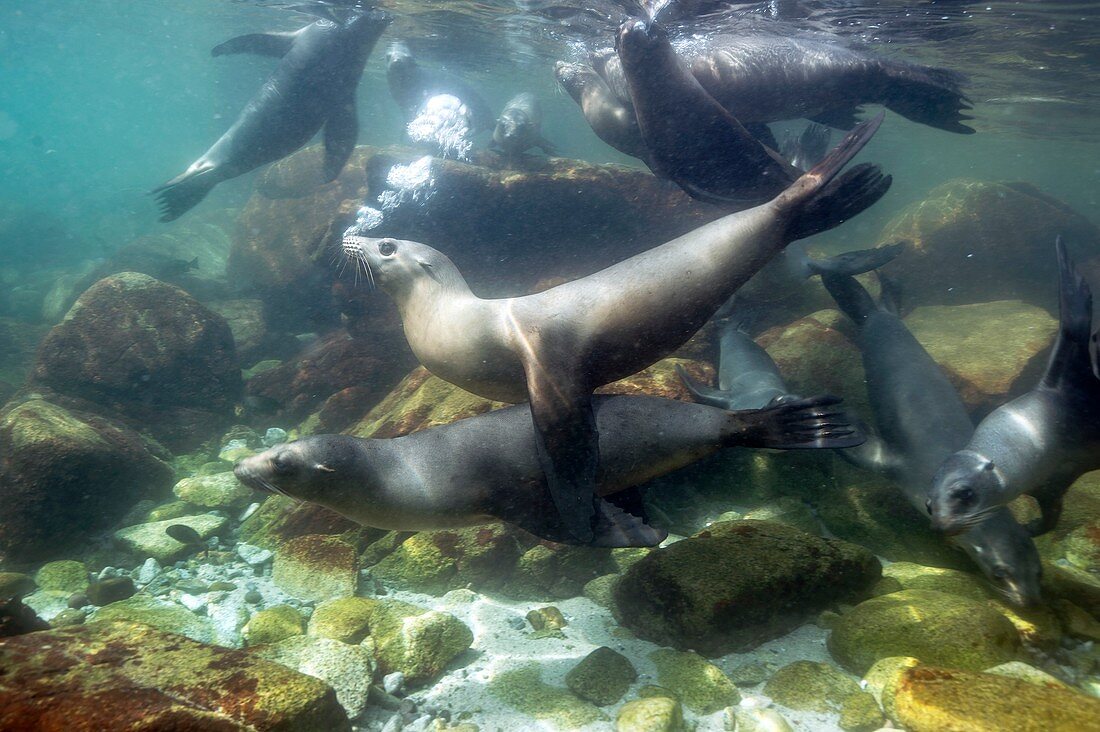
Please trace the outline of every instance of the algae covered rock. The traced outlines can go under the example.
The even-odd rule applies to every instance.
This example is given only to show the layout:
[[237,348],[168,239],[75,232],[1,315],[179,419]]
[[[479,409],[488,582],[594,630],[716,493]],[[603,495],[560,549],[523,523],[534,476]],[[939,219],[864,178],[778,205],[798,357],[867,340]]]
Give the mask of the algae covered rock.
[[828,647],[834,658],[853,673],[863,674],[877,660],[894,656],[913,656],[923,663],[978,670],[1016,659],[1020,648],[1020,637],[1012,623],[1001,613],[984,603],[932,590],[906,590],[866,600],[840,617],[828,639]]
[[1070,689],[1069,686],[1052,675],[1021,661],[1013,661],[989,668],[984,670],[984,673],[1009,677],[1046,687]]
[[299,635],[286,638],[273,644],[259,646],[249,650],[257,656],[280,664],[323,681],[335,690],[337,699],[350,718],[358,717],[365,709],[374,672],[374,664],[370,651],[363,646],[351,645],[325,638],[308,637]]
[[683,649],[693,649],[711,656],[749,648],[784,633],[839,600],[856,597],[873,586],[880,576],[880,564],[867,550],[842,541],[820,538],[780,524],[757,521],[716,523],[695,536],[654,551],[629,568],[614,588],[615,614],[620,623],[645,639]]
[[674,694],[687,707],[697,713],[706,715],[738,703],[742,697],[735,685],[720,669],[697,654],[666,649],[657,649],[648,655],[656,666],[660,685]]
[[332,690],[325,683],[241,651],[205,645],[143,625],[123,622],[98,622],[0,640],[0,668],[19,668],[19,672],[0,677],[0,729],[190,730],[265,729],[350,731],[350,725]]
[[240,483],[231,471],[222,473],[185,478],[177,483],[173,489],[174,494],[184,502],[207,508],[227,508],[244,507],[253,497],[252,490]]
[[258,611],[253,615],[242,629],[242,636],[249,645],[276,643],[292,636],[305,634],[307,625],[306,620],[296,608],[286,605],[278,605]]
[[862,693],[859,684],[849,676],[829,664],[806,661],[797,661],[781,668],[764,686],[763,692],[777,703],[794,710],[821,712],[835,712],[840,710],[849,695]]
[[500,672],[490,682],[488,688],[490,693],[509,706],[538,720],[551,723],[560,729],[573,729],[606,719],[605,715],[593,704],[579,698],[565,689],[548,684],[542,680],[539,664],[531,664]]
[[897,581],[899,589],[930,590],[952,594],[976,600],[985,600],[993,595],[977,575],[948,568],[930,567],[908,562],[894,562],[883,569],[884,579],[893,579]]
[[359,577],[356,554],[353,546],[335,537],[316,535],[305,535],[287,541],[276,550],[272,571],[272,580],[281,588],[290,595],[318,602],[333,598],[355,595]]
[[911,732],[939,732],[944,729],[1028,732],[1077,731],[1095,729],[1100,718],[1100,700],[1068,689],[1042,685],[1004,676],[953,669],[921,666],[904,671],[897,686],[894,703],[896,721]]
[[364,599],[370,606],[360,604],[361,609],[369,610],[368,624],[380,673],[403,672],[408,684],[418,684],[437,676],[452,659],[470,647],[474,635],[464,623],[448,613],[429,611],[414,605],[396,600]]
[[40,590],[49,590],[73,593],[82,592],[88,588],[90,582],[88,571],[83,563],[75,560],[58,560],[44,565],[35,573],[35,581]]
[[625,656],[607,647],[603,646],[594,650],[565,675],[565,683],[575,694],[600,706],[606,706],[618,702],[638,676],[635,668]]
[[290,539],[308,535],[339,535],[359,528],[355,522],[319,505],[306,502],[299,502],[285,496],[273,495],[264,500],[259,509],[241,523],[240,536],[242,541],[270,550],[274,550]]
[[125,621],[144,624],[165,632],[181,635],[201,643],[211,643],[215,641],[215,628],[209,619],[196,615],[181,605],[147,595],[140,594],[98,609],[93,617],[94,621]]
[[351,644],[358,644],[369,634],[371,618],[376,610],[375,600],[355,597],[346,597],[326,601],[317,606],[310,618],[308,631],[309,635],[327,638]]
[[[37,585],[34,579],[28,575],[14,572],[0,572],[0,600],[13,597],[21,597],[35,591]],[[85,575],[85,584],[88,578]]]
[[182,516],[177,518],[127,527],[114,532],[114,539],[126,549],[136,555],[144,557],[153,557],[163,564],[173,562],[190,552],[196,551],[194,547],[183,543],[168,535],[167,531],[168,527],[179,524],[191,528],[204,540],[221,532],[228,525],[228,519],[210,514],[202,514],[191,516]]
[[618,714],[615,725],[616,732],[680,732],[684,729],[683,714],[680,702],[674,698],[656,696],[634,700],[623,705]]

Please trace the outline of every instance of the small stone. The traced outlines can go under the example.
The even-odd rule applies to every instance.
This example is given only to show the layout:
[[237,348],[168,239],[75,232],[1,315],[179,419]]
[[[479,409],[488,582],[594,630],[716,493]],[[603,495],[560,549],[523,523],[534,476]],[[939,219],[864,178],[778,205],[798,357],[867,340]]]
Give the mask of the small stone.
[[196,578],[185,578],[177,582],[175,587],[182,592],[190,594],[200,594],[208,591],[208,584]]
[[256,453],[247,446],[246,440],[242,439],[233,439],[220,449],[218,456],[219,460],[230,463],[235,463]]
[[277,605],[255,613],[242,630],[242,635],[250,646],[257,645],[275,643],[293,636],[302,635],[306,632],[306,621],[298,610],[288,605]]
[[70,560],[62,560],[48,563],[42,566],[34,576],[39,590],[66,592],[72,593],[85,591],[89,584],[88,571],[82,563]]
[[57,628],[74,626],[83,624],[86,618],[86,614],[83,610],[72,608],[67,608],[56,615],[50,622],[51,628]]
[[881,728],[886,721],[873,696],[866,692],[860,691],[849,695],[842,703],[838,722],[841,729],[847,732],[872,732]]
[[261,593],[255,590],[250,590],[245,593],[244,598],[245,602],[252,604],[257,604],[263,601],[263,597]]
[[538,631],[551,630],[559,630],[566,627],[567,623],[563,615],[559,609],[553,606],[545,606],[547,607],[537,608],[532,610],[527,613],[526,618],[534,630]]
[[524,619],[517,616],[510,615],[505,622],[509,625],[508,626],[516,630],[522,630],[526,627],[526,623]]
[[195,510],[187,501],[174,501],[154,508],[148,512],[141,523],[149,523],[170,520],[193,514]]
[[28,575],[14,572],[0,572],[0,600],[13,597],[22,597],[34,591],[37,586],[35,580]]
[[796,661],[782,668],[765,684],[763,692],[777,703],[794,710],[824,713],[839,711],[847,697],[860,691],[859,684],[840,670],[828,664],[809,661]]
[[385,675],[383,678],[383,687],[386,692],[392,695],[397,695],[402,691],[405,681],[405,677],[403,673],[399,671],[395,671]]
[[391,716],[383,726],[380,732],[402,732],[404,725],[402,715],[398,713]]
[[162,570],[160,563],[153,557],[148,557],[138,570],[135,578],[138,583],[145,585],[150,583],[159,575]]
[[68,598],[67,603],[69,608],[76,609],[82,608],[93,604],[87,594],[83,592],[77,592],[79,593],[74,593]]
[[683,729],[683,715],[680,701],[667,697],[651,697],[631,701],[623,705],[618,714],[615,725],[616,732],[678,732]]
[[788,721],[774,709],[759,707],[743,708],[738,706],[734,713],[737,732],[794,732]]
[[736,687],[722,671],[698,654],[667,649],[657,649],[648,655],[657,667],[659,683],[673,692],[690,709],[700,714],[710,714],[739,702],[741,697]]
[[264,446],[269,448],[287,441],[287,432],[280,428],[274,427],[266,430],[262,440]]
[[733,683],[739,687],[746,687],[753,686],[767,681],[774,671],[774,668],[770,669],[762,663],[747,663],[735,668],[729,673],[729,677]]
[[237,553],[241,559],[251,566],[257,566],[262,565],[271,560],[274,555],[270,550],[247,544],[241,543],[236,547]]
[[448,592],[442,597],[442,601],[446,604],[453,605],[462,605],[471,603],[477,601],[480,597],[477,593],[472,590],[465,588],[459,588]]
[[367,636],[370,630],[371,619],[376,606],[372,600],[365,598],[350,597],[329,600],[320,604],[312,614],[308,631],[309,635],[328,638],[351,644],[358,644]]
[[238,588],[234,583],[222,580],[212,582],[208,589],[208,592],[230,592],[235,590]]
[[133,596],[136,591],[133,580],[129,577],[110,577],[90,584],[86,591],[90,604],[101,607]]
[[568,688],[580,697],[591,701],[598,706],[612,705],[620,700],[637,677],[637,673],[628,658],[605,646],[595,649],[566,674],[565,681]]
[[101,569],[96,578],[99,581],[119,576],[120,570],[112,566],[106,566]]

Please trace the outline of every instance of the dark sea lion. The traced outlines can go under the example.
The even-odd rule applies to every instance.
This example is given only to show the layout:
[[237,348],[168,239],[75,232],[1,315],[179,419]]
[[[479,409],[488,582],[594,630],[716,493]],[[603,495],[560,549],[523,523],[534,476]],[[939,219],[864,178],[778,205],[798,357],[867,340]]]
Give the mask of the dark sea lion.
[[421,363],[438,376],[473,393],[501,402],[531,402],[539,452],[552,496],[566,524],[580,541],[592,540],[598,447],[590,396],[595,388],[632,374],[666,356],[686,342],[741,285],[790,242],[833,227],[879,200],[892,182],[873,166],[863,163],[837,179],[838,172],[860,150],[878,126],[872,121],[854,130],[823,162],[770,203],[723,217],[671,241],[581,279],[523,297],[484,300],[473,294],[456,266],[443,253],[417,242],[351,236],[344,239],[344,252],[369,268],[375,282],[397,302],[409,344]]
[[344,20],[321,19],[294,32],[249,34],[229,40],[211,50],[214,56],[242,53],[252,53],[281,58],[279,65],[231,126],[213,146],[180,175],[151,192],[157,197],[162,221],[172,221],[197,204],[217,184],[279,159],[301,148],[324,126],[325,156],[323,170],[325,182],[338,176],[356,144],[358,129],[355,99],[356,89],[370,52],[392,18],[381,10],[350,11]]
[[[389,530],[429,530],[475,525],[497,520],[512,523],[546,540],[576,544],[576,539],[562,523],[547,488],[540,463],[529,407],[523,404],[392,439],[366,439],[337,435],[316,436],[281,445],[237,463],[234,473],[246,485],[323,505],[361,524]],[[819,448],[857,444],[863,438],[844,423],[835,407],[837,400],[826,397],[799,401],[766,409],[734,412],[653,397],[618,396],[594,398],[593,409],[599,432],[600,470],[597,481],[599,496],[613,495],[692,463],[724,447]],[[601,546],[654,546],[668,534],[645,524],[643,520],[600,498],[601,531],[589,543]]]
[[742,329],[742,323],[733,317],[727,317],[724,322],[719,340],[718,384],[716,388],[695,381],[677,364],[677,371],[685,386],[698,402],[713,407],[732,410],[743,409],[754,409],[799,398],[790,392],[772,357]]
[[[839,452],[842,457],[860,467],[883,474],[898,484],[916,510],[924,510],[931,480],[945,460],[971,437],[975,429],[960,397],[939,366],[912,335],[898,315],[890,286],[884,283],[884,307],[877,306],[864,288],[853,277],[827,273],[821,277],[840,308],[856,325],[869,396],[877,430],[862,446]],[[954,543],[967,553],[995,588],[1013,604],[1025,607],[1040,602],[1041,561],[1028,531],[1016,521],[1006,507],[990,514],[987,521],[953,538]]]
[[983,419],[965,447],[951,456],[936,475],[929,493],[928,509],[935,529],[950,533],[985,524],[1005,504],[1025,493],[1037,498],[1043,517],[1031,528],[1036,535],[1053,529],[1061,513],[1064,492],[1084,473],[1100,468],[1100,364],[1097,357],[1096,335],[1092,333],[1092,298],[1089,286],[1076,270],[1060,237],[1056,243],[1060,275],[1060,328],[1043,377],[1034,389],[1002,406]]
[[558,82],[581,108],[586,121],[599,138],[616,150],[645,162],[648,152],[639,130],[632,105],[616,96],[601,77],[594,69],[582,64],[558,61],[555,65],[555,75]]
[[795,167],[801,170],[807,170],[817,163],[827,153],[831,133],[828,127],[815,123],[809,123],[797,137],[788,133],[779,149],[781,155]]
[[502,151],[506,156],[515,157],[534,147],[541,148],[546,155],[554,155],[554,147],[541,135],[542,114],[541,105],[535,95],[529,92],[522,92],[513,97],[505,106],[494,127],[492,145]]
[[771,198],[791,184],[801,173],[777,152],[762,144],[699,84],[673,48],[663,27],[653,22],[627,21],[620,29],[616,39],[616,47],[643,141],[648,149],[648,163],[655,174],[673,181],[694,198],[716,204],[737,204],[754,203]]
[[440,70],[427,69],[419,65],[406,43],[394,41],[387,50],[387,81],[391,95],[401,111],[406,121],[411,121],[430,98],[442,95],[453,96],[466,106],[470,113],[471,131],[475,133],[493,129],[496,120],[491,108],[474,86],[456,75]]

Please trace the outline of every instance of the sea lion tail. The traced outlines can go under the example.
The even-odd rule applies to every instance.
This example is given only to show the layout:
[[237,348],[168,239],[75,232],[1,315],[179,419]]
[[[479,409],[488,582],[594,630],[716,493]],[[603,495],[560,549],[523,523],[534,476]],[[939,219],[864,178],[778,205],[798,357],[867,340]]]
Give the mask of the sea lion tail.
[[799,178],[774,200],[774,206],[791,213],[788,229],[788,241],[795,241],[833,228],[877,202],[890,187],[893,178],[883,174],[878,166],[866,163],[857,166],[838,178],[841,171],[862,149],[873,136],[881,124],[884,113],[858,125],[819,163]]
[[218,182],[209,169],[193,171],[189,170],[149,192],[156,197],[161,215],[159,221],[169,222],[178,218],[199,203]]
[[905,64],[898,64],[891,67],[888,73],[890,78],[884,102],[888,108],[910,120],[948,131],[961,134],[972,134],[976,131],[962,122],[974,118],[962,112],[972,108],[967,97],[959,89],[966,80],[964,75],[949,70]]
[[867,439],[840,407],[842,399],[828,395],[778,402],[762,409],[731,411],[724,439],[727,446],[781,449],[795,449],[818,448],[838,449],[858,446]]

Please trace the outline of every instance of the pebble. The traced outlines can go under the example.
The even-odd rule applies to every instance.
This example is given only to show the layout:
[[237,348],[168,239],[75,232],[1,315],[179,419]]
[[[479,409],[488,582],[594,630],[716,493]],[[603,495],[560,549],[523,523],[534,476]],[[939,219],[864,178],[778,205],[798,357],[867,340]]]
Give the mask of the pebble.
[[517,630],[521,630],[525,629],[526,625],[525,619],[518,616],[509,616],[507,620],[507,624],[512,628]]
[[260,503],[254,502],[244,509],[244,510],[238,517],[238,522],[242,522],[254,514],[256,510],[260,507]]
[[139,583],[146,585],[152,582],[162,570],[160,563],[154,557],[148,557],[136,572],[134,579]]
[[202,593],[207,591],[209,586],[207,583],[197,579],[183,579],[176,583],[176,588],[182,592],[194,595]]
[[209,592],[229,592],[237,589],[237,587],[234,583],[222,580],[212,582],[208,589]]
[[243,543],[237,546],[237,554],[248,564],[254,567],[265,564],[272,559],[273,553],[269,550]]
[[249,590],[244,596],[245,602],[253,604],[257,604],[263,601],[263,597],[261,593],[255,590]]
[[387,693],[396,695],[402,691],[405,680],[405,676],[401,671],[396,671],[383,676],[383,688]]
[[81,592],[79,593],[75,593],[69,597],[67,604],[69,608],[78,609],[92,604],[91,603],[88,597],[85,593]]
[[262,439],[262,441],[265,447],[269,447],[286,442],[287,436],[287,432],[281,428],[274,427],[267,429]]

